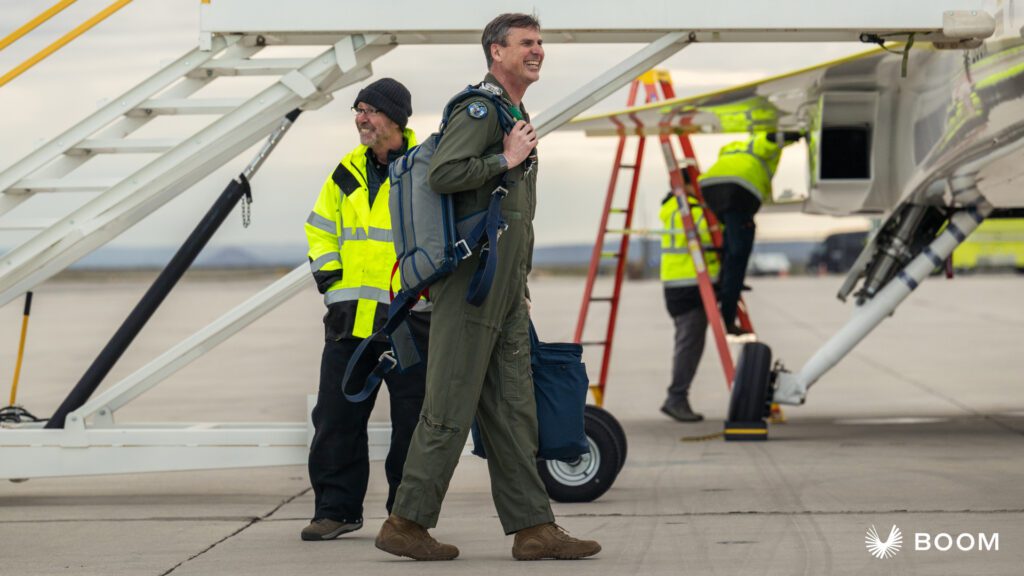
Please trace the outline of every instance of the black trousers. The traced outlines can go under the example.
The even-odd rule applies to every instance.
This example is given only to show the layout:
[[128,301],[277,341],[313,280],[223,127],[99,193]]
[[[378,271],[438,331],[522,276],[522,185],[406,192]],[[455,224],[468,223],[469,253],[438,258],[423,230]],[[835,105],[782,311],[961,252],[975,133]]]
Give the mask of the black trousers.
[[[308,461],[309,476],[315,497],[314,519],[327,518],[343,522],[362,521],[364,500],[369,478],[369,462],[367,426],[379,389],[364,402],[354,404],[345,399],[341,391],[341,382],[349,360],[361,340],[349,338],[340,340],[326,340],[323,352],[317,403],[312,413],[312,420],[315,430]],[[418,421],[424,398],[429,314],[413,313],[408,321],[424,361],[402,373],[392,372],[385,380],[390,396],[390,412],[392,428],[390,449],[385,462],[385,470],[389,488],[386,509],[390,512],[400,482],[412,433]],[[390,347],[384,342],[371,344],[353,375],[357,382],[362,380],[376,364],[378,356]]]
[[741,211],[728,211],[719,216],[725,228],[723,236],[721,275],[719,297],[722,319],[726,326],[735,325],[738,311],[738,303],[744,283],[748,263],[754,244],[756,226],[754,220],[754,213]]
[[746,269],[754,245],[756,226],[753,218],[760,208],[761,203],[749,190],[732,183],[707,186],[703,190],[706,203],[724,226],[721,260],[721,275],[718,294],[722,319],[726,326],[735,325],[738,311],[738,303],[745,279]]

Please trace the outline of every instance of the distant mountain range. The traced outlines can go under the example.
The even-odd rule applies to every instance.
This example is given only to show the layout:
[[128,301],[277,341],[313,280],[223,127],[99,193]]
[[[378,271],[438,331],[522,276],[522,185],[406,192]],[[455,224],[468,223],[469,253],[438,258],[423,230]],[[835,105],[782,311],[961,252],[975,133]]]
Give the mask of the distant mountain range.
[[[306,245],[256,245],[209,247],[200,254],[193,265],[197,268],[292,268],[306,261]],[[102,247],[71,266],[75,270],[104,269],[158,269],[166,265],[176,251],[176,247],[114,247]],[[534,267],[548,269],[571,268],[586,268],[589,264],[593,246],[584,244],[537,246],[534,253]],[[764,242],[755,245],[755,252],[783,252],[794,266],[804,265],[817,242]],[[630,266],[639,267],[646,261],[646,268],[656,268],[660,260],[660,241],[656,239],[631,239],[629,254]],[[617,251],[618,242],[610,242],[605,245],[604,252]]]
[[[593,245],[573,244],[554,246],[537,246],[534,252],[534,266],[544,268],[584,266],[589,266]],[[818,243],[810,241],[767,241],[755,244],[754,253],[767,253],[771,252],[784,253],[793,265],[797,266],[806,264],[811,253]],[[656,268],[660,262],[660,239],[640,239],[632,238],[628,253],[630,265],[639,265],[646,261],[647,267]],[[618,251],[619,242],[607,242],[604,247],[603,252]]]

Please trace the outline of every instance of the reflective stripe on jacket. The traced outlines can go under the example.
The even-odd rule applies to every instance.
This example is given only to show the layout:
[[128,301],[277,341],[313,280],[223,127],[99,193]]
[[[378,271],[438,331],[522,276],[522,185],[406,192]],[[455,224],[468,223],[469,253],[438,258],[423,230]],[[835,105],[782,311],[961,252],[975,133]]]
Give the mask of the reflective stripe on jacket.
[[[678,230],[678,233],[666,233],[662,234],[661,279],[665,287],[697,286],[697,275],[695,265],[687,247],[687,239],[683,227],[682,216],[678,207],[678,199],[671,195],[662,205],[659,216],[665,229]],[[715,252],[708,250],[713,244],[703,210],[694,198],[690,197],[689,200],[692,219],[697,227],[701,243],[705,250],[704,256],[709,276],[713,284],[718,280],[720,268],[719,257]]]
[[772,140],[767,139],[768,133],[760,132],[745,141],[735,141],[721,148],[717,160],[712,167],[701,175],[698,180],[701,187],[718,184],[731,183],[737,184],[750,191],[761,202],[770,203],[772,196],[772,180],[781,155],[781,147]]
[[[329,336],[366,338],[386,317],[391,287],[397,292],[400,287],[397,273],[392,277],[396,256],[392,235],[389,205],[390,180],[382,182],[371,207],[367,182],[367,146],[360,145],[342,159],[338,167],[325,182],[305,226],[309,249],[308,255],[313,276],[329,310],[328,318],[334,317],[336,326],[327,325]],[[403,134],[409,149],[416,145],[415,134],[406,128]]]

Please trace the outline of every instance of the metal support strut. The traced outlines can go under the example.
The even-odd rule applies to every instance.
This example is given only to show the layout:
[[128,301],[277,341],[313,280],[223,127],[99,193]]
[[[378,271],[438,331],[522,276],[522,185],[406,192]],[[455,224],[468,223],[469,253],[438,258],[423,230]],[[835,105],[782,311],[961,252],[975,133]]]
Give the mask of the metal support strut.
[[951,216],[945,229],[871,299],[858,306],[848,323],[819,349],[798,373],[782,372],[778,374],[773,399],[777,403],[798,405],[804,402],[808,389],[823,375],[840,361],[868,334],[893,312],[932,271],[941,266],[957,246],[963,242],[994,208],[978,191],[971,176],[960,176],[952,182],[962,184],[956,195],[965,207],[957,211]]

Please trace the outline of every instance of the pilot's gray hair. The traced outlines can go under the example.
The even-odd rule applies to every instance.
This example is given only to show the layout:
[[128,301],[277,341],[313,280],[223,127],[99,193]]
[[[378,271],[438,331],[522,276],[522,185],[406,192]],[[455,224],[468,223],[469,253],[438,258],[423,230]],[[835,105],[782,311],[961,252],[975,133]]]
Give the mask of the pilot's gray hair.
[[497,43],[503,47],[507,46],[507,39],[510,29],[517,28],[540,30],[540,23],[537,16],[520,13],[504,13],[493,19],[484,29],[481,40],[486,59],[487,66],[489,70],[494,62],[490,52],[490,46]]

